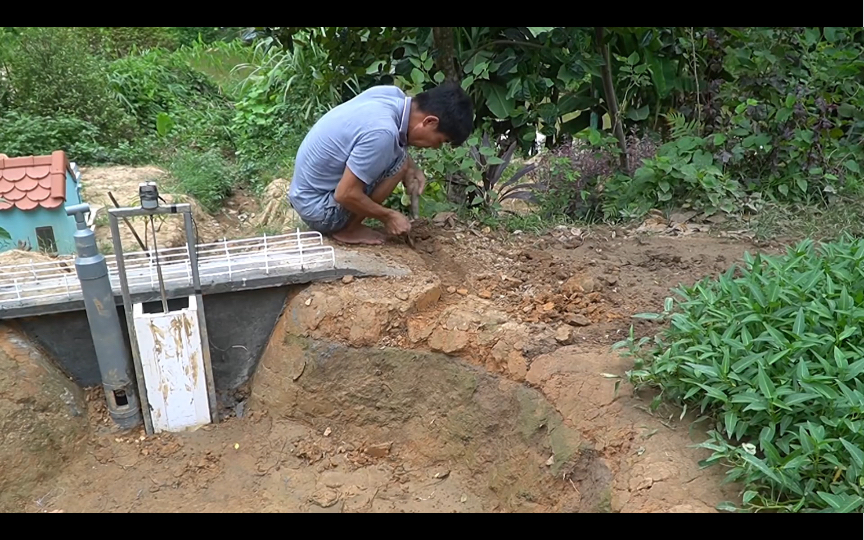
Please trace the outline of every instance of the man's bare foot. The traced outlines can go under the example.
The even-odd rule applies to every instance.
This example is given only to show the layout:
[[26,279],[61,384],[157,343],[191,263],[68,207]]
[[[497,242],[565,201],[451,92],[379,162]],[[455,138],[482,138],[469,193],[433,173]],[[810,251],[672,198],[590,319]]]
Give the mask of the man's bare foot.
[[347,244],[378,245],[382,245],[385,241],[385,237],[381,234],[364,225],[347,228],[332,235],[335,240]]

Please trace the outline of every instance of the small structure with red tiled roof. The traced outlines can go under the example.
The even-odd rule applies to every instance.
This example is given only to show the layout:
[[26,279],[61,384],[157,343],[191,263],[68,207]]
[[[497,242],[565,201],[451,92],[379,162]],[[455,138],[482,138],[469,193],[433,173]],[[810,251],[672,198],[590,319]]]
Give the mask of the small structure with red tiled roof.
[[74,218],[66,214],[65,207],[81,203],[80,177],[74,164],[70,164],[64,151],[55,151],[50,156],[9,157],[0,153],[0,227],[8,233],[11,239],[0,239],[0,251],[15,249],[29,249],[61,254],[75,254],[74,235],[76,227]]

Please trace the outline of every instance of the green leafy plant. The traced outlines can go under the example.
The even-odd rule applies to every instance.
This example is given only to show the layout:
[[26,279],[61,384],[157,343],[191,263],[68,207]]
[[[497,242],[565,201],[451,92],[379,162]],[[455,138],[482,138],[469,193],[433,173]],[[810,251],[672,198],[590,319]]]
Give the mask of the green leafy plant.
[[463,146],[433,152],[429,151],[423,152],[419,159],[427,175],[441,180],[446,184],[449,198],[458,204],[471,208],[481,208],[487,211],[497,212],[500,208],[501,203],[509,199],[536,201],[533,190],[539,187],[534,183],[519,183],[537,167],[533,164],[517,166],[513,161],[518,145],[514,140],[506,148],[494,146],[487,132],[481,136],[474,134]]
[[762,28],[728,29],[716,47],[725,46],[722,53],[725,75],[713,83],[707,117],[716,136],[717,154],[732,178],[740,181],[748,191],[759,191],[775,199],[824,203],[831,202],[833,194],[845,191],[854,193],[861,190],[861,165],[864,160],[861,143],[864,132],[864,95],[861,29],[855,28]]
[[0,63],[6,72],[10,89],[8,100],[12,109],[34,116],[63,116],[79,119],[98,128],[98,143],[115,144],[120,140],[130,141],[134,134],[134,122],[122,109],[108,87],[108,63],[91,53],[81,29],[66,27],[16,27],[14,39],[9,40],[0,50]]
[[864,240],[848,238],[816,247],[808,240],[788,249],[785,257],[746,256],[742,267],[733,267],[721,277],[676,289],[679,300],[667,299],[664,312],[637,316],[668,323],[657,337],[636,339],[632,329],[629,339],[616,345],[636,360],[628,376],[637,388],[654,387],[661,391],[651,406],[657,408],[663,399],[700,411],[714,422],[708,441],[699,446],[714,452],[702,465],[727,464],[727,480],[744,483],[743,510],[793,512],[856,512],[864,506],[864,339],[859,323],[864,314]]
[[225,199],[231,195],[234,186],[238,184],[238,176],[235,168],[229,163],[215,150],[210,150],[202,153],[197,153],[189,151],[181,152],[175,156],[170,165],[170,170],[175,182],[174,188],[192,197],[207,211],[211,213],[218,211]]

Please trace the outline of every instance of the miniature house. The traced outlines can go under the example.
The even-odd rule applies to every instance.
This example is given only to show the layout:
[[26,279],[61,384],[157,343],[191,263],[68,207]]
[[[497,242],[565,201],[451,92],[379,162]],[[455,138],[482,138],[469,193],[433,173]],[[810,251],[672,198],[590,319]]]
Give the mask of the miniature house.
[[47,156],[9,157],[0,153],[0,227],[9,235],[0,235],[0,252],[15,249],[38,251],[67,255],[75,253],[74,234],[76,227],[74,218],[66,214],[65,206],[79,204],[81,200],[80,187],[80,176],[75,165],[69,163],[64,151],[56,151]]

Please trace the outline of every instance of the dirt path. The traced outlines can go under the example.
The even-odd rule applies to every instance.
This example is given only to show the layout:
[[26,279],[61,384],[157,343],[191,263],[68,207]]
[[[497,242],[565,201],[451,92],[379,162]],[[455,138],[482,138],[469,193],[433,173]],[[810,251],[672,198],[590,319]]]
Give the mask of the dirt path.
[[[721,488],[722,470],[700,471],[696,463],[703,455],[690,448],[700,437],[685,419],[652,416],[643,409],[651,401],[634,397],[625,383],[616,397],[614,376],[622,376],[628,366],[608,349],[627,334],[634,313],[661,309],[670,288],[723,272],[746,251],[759,251],[749,242],[698,235],[649,237],[599,229],[589,234],[564,228],[541,238],[478,233],[444,218],[417,231],[417,252],[398,242],[375,250],[383,258],[411,268],[414,274],[404,279],[368,279],[316,285],[299,292],[288,307],[281,334],[337,343],[347,347],[440,352],[499,377],[502,390],[511,382],[539,391],[560,415],[565,426],[582,437],[599,466],[581,469],[579,476],[550,477],[541,500],[526,496],[504,501],[490,487],[490,476],[458,461],[442,462],[407,444],[378,447],[358,438],[357,431],[338,424],[341,414],[306,422],[253,408],[243,416],[193,434],[144,438],[139,434],[119,436],[105,431],[104,410],[97,395],[90,403],[94,428],[86,455],[37,489],[24,511],[107,512],[412,512],[573,511],[588,494],[580,492],[572,506],[558,504],[588,486],[606,486],[594,511],[635,512],[709,512],[721,501],[736,499],[734,488]],[[640,322],[636,330],[643,335],[653,330],[651,323]]]

